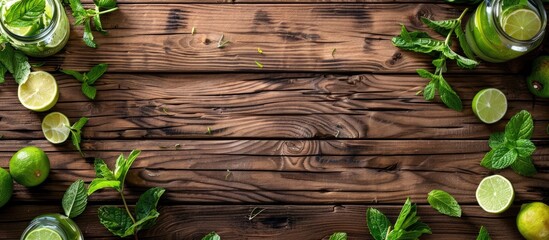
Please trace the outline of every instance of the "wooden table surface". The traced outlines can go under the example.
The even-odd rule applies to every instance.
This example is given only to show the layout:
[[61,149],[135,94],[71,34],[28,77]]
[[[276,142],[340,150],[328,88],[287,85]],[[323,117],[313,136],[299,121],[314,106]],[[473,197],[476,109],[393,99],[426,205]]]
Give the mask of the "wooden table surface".
[[[139,149],[143,151],[130,172],[126,184],[128,201],[133,204],[142,192],[154,185],[168,189],[160,202],[160,218],[154,228],[139,233],[140,239],[198,239],[214,230],[224,239],[326,239],[335,231],[346,231],[351,239],[371,239],[366,224],[366,208],[375,206],[394,220],[407,197],[418,204],[419,214],[434,233],[421,239],[475,239],[481,225],[486,226],[494,239],[521,239],[514,222],[520,205],[527,201],[549,201],[549,136],[545,130],[549,122],[549,101],[533,97],[525,86],[525,72],[533,55],[505,64],[483,64],[472,72],[450,66],[447,78],[464,100],[464,111],[456,112],[437,102],[428,102],[415,94],[427,83],[414,72],[418,68],[431,68],[429,57],[404,51],[392,46],[390,39],[399,33],[401,23],[413,29],[426,30],[419,20],[421,16],[437,19],[456,18],[464,7],[433,0],[346,0],[168,0],[161,2],[142,0],[121,0],[117,11],[106,16],[102,24],[110,33],[106,36],[96,35],[99,49],[88,48],[81,41],[82,27],[73,27],[68,45],[61,53],[47,59],[42,69],[52,72],[58,81],[60,92],[59,102],[51,111],[64,112],[73,122],[83,115],[91,118],[84,130],[83,147],[86,157],[82,158],[70,144],[52,145],[44,139],[39,122],[47,114],[28,111],[17,101],[16,84],[11,80],[0,87],[0,167],[8,168],[9,157],[26,145],[40,146],[49,154],[52,170],[47,181],[39,187],[28,189],[16,184],[11,202],[0,210],[0,239],[17,239],[32,218],[40,214],[61,211],[61,198],[69,184],[78,179],[88,182],[94,177],[93,158],[100,157],[112,166],[117,155]],[[503,130],[507,120],[521,109],[530,110],[535,120],[534,140],[538,147],[533,159],[540,173],[531,178],[522,177],[509,170],[497,172],[507,177],[515,185],[516,197],[513,207],[505,213],[496,215],[486,213],[476,204],[475,191],[480,179],[495,173],[480,166],[480,161],[489,148],[487,142],[490,133]],[[472,113],[470,106],[473,94],[486,87],[500,88],[508,97],[509,108],[505,119],[494,125],[483,124]],[[109,190],[92,195],[87,211],[76,219],[86,239],[108,239],[115,238],[98,222],[97,207],[106,204],[121,205],[120,197]],[[54,70],[61,68],[84,71],[99,63],[109,63],[109,72],[97,82],[98,98],[90,102],[81,94],[79,82]],[[426,196],[433,189],[441,189],[453,194],[463,207],[463,218],[453,218],[439,214],[427,204]],[[217,42],[222,35],[232,43],[223,49],[217,48]],[[266,209],[252,220],[248,217],[254,209]],[[259,70],[254,61],[260,61],[265,67]]]

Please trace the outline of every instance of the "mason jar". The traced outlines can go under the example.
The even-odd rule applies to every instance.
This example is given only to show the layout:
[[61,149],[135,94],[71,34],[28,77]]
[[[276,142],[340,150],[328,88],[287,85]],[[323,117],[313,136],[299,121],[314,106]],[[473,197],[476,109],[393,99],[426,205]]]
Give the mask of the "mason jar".
[[469,46],[474,53],[483,60],[496,63],[508,61],[523,55],[534,49],[540,45],[543,39],[547,22],[545,8],[540,0],[529,0],[523,5],[519,4],[512,6],[503,6],[505,1],[499,0],[486,0],[479,5],[466,24],[466,39]]
[[35,218],[31,221],[29,225],[24,231],[20,239],[24,240],[30,235],[46,237],[50,239],[75,240],[82,240],[84,239],[82,234],[76,223],[69,218],[63,215],[59,214],[45,214]]
[[26,54],[33,57],[45,57],[50,56],[60,51],[67,43],[70,33],[70,26],[68,18],[60,0],[46,0],[46,4],[45,11],[36,23],[27,27],[16,27],[8,25],[5,21],[6,12],[9,7],[20,0],[4,0],[0,9],[0,33],[11,43],[13,47],[20,50]]

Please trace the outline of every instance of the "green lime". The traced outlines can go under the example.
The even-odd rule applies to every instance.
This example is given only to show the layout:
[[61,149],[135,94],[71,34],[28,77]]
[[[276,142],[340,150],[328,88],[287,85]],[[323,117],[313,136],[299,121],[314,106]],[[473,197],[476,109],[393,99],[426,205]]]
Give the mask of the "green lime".
[[41,227],[43,228],[38,228],[32,231],[28,234],[25,236],[24,240],[63,240],[63,239],[60,234],[52,229],[45,227]]
[[12,157],[9,163],[10,173],[14,180],[20,184],[26,187],[31,187],[36,186],[42,183],[47,177],[49,173],[50,167],[50,163],[48,158],[45,152],[39,148],[33,146],[29,146],[21,149],[16,153]]
[[474,97],[472,103],[472,109],[474,113],[482,122],[490,124],[498,121],[503,118],[507,110],[507,103],[506,96],[500,90],[493,88],[490,88],[479,91]]
[[531,71],[527,78],[527,84],[530,92],[536,96],[544,98],[549,98],[549,56],[538,56],[533,62]]
[[35,111],[41,112],[46,111],[53,107],[56,103],[59,95],[58,88],[55,78],[50,74],[41,70],[36,72],[31,72],[27,80],[23,83],[19,85],[18,92],[18,98],[22,105],[28,109]]
[[10,199],[12,195],[13,191],[13,181],[11,175],[5,169],[1,168],[0,168],[0,208],[6,204]]
[[57,112],[53,112],[44,117],[41,125],[44,135],[48,141],[54,144],[64,143],[68,138],[70,134],[70,123],[68,119],[64,114]]
[[533,38],[537,35],[541,28],[542,23],[540,18],[537,13],[530,9],[522,8],[517,9],[509,9],[503,13],[502,27],[505,33],[511,37],[518,40],[524,41],[529,40]]
[[528,240],[549,240],[549,206],[541,202],[534,202],[527,204],[523,204],[519,213],[516,220],[517,227],[522,236]]
[[510,181],[504,177],[500,175],[493,175],[485,178],[481,181],[476,191],[476,197],[477,201],[481,208],[487,212],[492,213],[501,213],[508,209],[511,205],[514,199],[514,192],[513,187]]

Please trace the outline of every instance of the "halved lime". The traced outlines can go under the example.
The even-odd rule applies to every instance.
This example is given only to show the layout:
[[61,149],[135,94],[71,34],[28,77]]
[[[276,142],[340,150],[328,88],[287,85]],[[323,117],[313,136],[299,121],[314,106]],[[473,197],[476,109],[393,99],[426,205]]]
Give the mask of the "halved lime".
[[45,227],[41,227],[43,228],[38,228],[32,231],[28,234],[25,236],[24,240],[63,240],[63,239],[60,234],[52,229]]
[[56,103],[59,95],[58,88],[55,78],[50,74],[41,70],[36,72],[32,72],[24,83],[20,84],[18,90],[18,98],[22,105],[28,109],[35,111],[41,112],[46,111],[53,107]]
[[57,112],[53,112],[44,117],[42,124],[42,130],[47,140],[53,144],[57,144],[65,142],[68,138],[70,134],[70,123],[68,118],[64,114]]
[[536,36],[540,30],[542,25],[541,20],[538,14],[532,10],[524,8],[518,9],[510,9],[504,13],[504,17],[502,23],[503,30],[511,37],[518,40],[524,41],[529,40]]
[[513,187],[510,181],[504,177],[500,175],[493,175],[485,178],[481,181],[476,191],[476,197],[477,201],[481,208],[487,212],[492,213],[501,213],[508,209],[511,206],[514,199],[514,192]]
[[490,124],[498,121],[503,118],[507,110],[507,100],[505,94],[499,90],[495,88],[490,88],[479,91],[474,97],[472,103],[472,109],[474,113],[482,122]]

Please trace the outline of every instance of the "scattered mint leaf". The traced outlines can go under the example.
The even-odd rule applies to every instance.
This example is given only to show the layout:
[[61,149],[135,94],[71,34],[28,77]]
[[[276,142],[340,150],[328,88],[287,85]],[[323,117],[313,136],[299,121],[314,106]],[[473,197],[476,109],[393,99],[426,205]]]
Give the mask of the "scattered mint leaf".
[[534,126],[532,117],[530,113],[524,110],[522,110],[510,119],[506,126],[505,131],[505,138],[509,140],[528,139],[532,137]]
[[63,69],[59,71],[63,72],[62,73],[72,76],[81,82],[85,81],[84,80],[84,78],[83,74],[80,73],[76,71],[72,70],[67,70]]
[[117,4],[117,1],[115,0],[94,0],[94,4],[101,9],[105,9],[106,10],[115,8]]
[[76,149],[79,151],[82,156],[83,156],[83,151],[82,153],[80,145],[81,141],[81,131],[84,126],[88,121],[89,119],[85,117],[81,117],[70,129],[71,135],[71,140]]
[[519,157],[518,157],[516,161],[511,164],[511,168],[517,173],[523,176],[527,176],[529,177],[534,175],[538,172],[537,171],[532,161],[531,157],[525,157],[527,158]]
[[115,180],[115,179],[113,171],[110,170],[107,165],[102,159],[96,158],[94,163],[94,167],[96,174],[96,178],[103,178],[107,180]]
[[45,0],[22,0],[15,3],[9,7],[6,11],[4,18],[4,22],[8,25],[14,27],[26,27],[30,26],[34,24],[38,21],[45,11]]
[[133,150],[128,156],[126,159],[123,154],[120,155],[116,162],[115,170],[114,171],[114,175],[117,180],[121,182],[121,185],[123,185],[125,180],[126,175],[134,161],[136,160],[139,155],[141,151],[137,150]]
[[481,226],[479,233],[476,239],[477,240],[491,240],[491,238],[487,230],[484,226]]
[[93,48],[97,48],[97,44],[95,43],[93,34],[91,28],[91,22],[89,18],[86,18],[84,21],[84,27],[83,40],[85,44],[89,47]]
[[104,63],[102,63],[95,66],[90,69],[90,71],[85,74],[87,76],[88,80],[87,82],[91,85],[93,85],[95,82],[97,80],[107,71],[108,67],[108,65]]
[[63,197],[62,201],[62,205],[66,216],[70,218],[74,218],[81,214],[85,210],[87,203],[87,198],[86,189],[84,185],[84,180],[78,180],[72,184],[66,191]]
[[[162,188],[156,187],[148,190],[141,195],[136,205],[136,218],[138,222],[143,219],[147,219],[150,216],[155,215],[157,212],[156,208],[159,200],[165,191],[166,190]],[[139,229],[147,229],[154,225],[156,220],[157,214],[155,218],[151,218],[146,221],[142,223]]]
[[337,232],[333,233],[330,237],[329,240],[347,240],[347,233],[343,232]]
[[125,210],[121,208],[106,206],[101,206],[98,210],[98,216],[102,225],[103,225],[112,233],[117,236],[122,237],[126,237],[132,235],[127,233],[126,230],[130,228],[134,224],[131,218]]
[[420,218],[417,215],[417,208],[416,204],[412,204],[409,198],[408,198],[403,206],[395,224],[393,228],[388,219],[381,212],[376,209],[370,208],[367,211],[367,223],[371,234],[375,240],[404,240],[411,239],[409,240],[419,239],[420,236],[424,234],[431,234],[430,228],[425,224],[419,221]]
[[60,71],[68,75],[71,75],[82,83],[81,88],[82,93],[87,97],[92,100],[94,100],[97,94],[97,90],[94,85],[97,80],[107,71],[108,65],[103,63],[93,66],[88,72],[82,73],[72,70],[68,70],[64,69]]
[[439,21],[434,21],[424,17],[421,17],[421,21],[429,27],[441,35],[447,35],[459,25],[461,23],[456,19],[445,20]]
[[221,237],[215,232],[210,232],[210,233],[203,237],[202,240],[221,240]]
[[76,25],[83,25],[84,29],[83,40],[86,45],[92,48],[97,48],[97,45],[94,39],[92,28],[92,20],[95,27],[95,29],[103,34],[107,32],[103,29],[100,16],[107,13],[112,12],[117,10],[116,4],[117,4],[116,0],[94,0],[95,7],[91,9],[85,9],[80,1],[81,0],[69,0],[70,5],[75,22]]
[[83,82],[81,86],[81,90],[84,95],[89,99],[94,100],[96,96],[97,92],[97,90],[94,86],[90,86],[87,82]]
[[384,240],[387,235],[387,232],[391,226],[391,224],[388,218],[382,213],[378,210],[374,208],[368,208],[367,213],[367,223],[369,231],[372,236],[375,240]]
[[89,186],[87,194],[90,195],[94,193],[96,191],[105,188],[113,188],[117,190],[118,191],[120,191],[121,185],[120,181],[116,180],[97,179],[93,179]]
[[439,212],[446,215],[454,217],[461,217],[462,210],[460,206],[453,196],[446,192],[441,190],[433,190],[428,193],[428,197],[427,199],[429,204],[435,209]]

